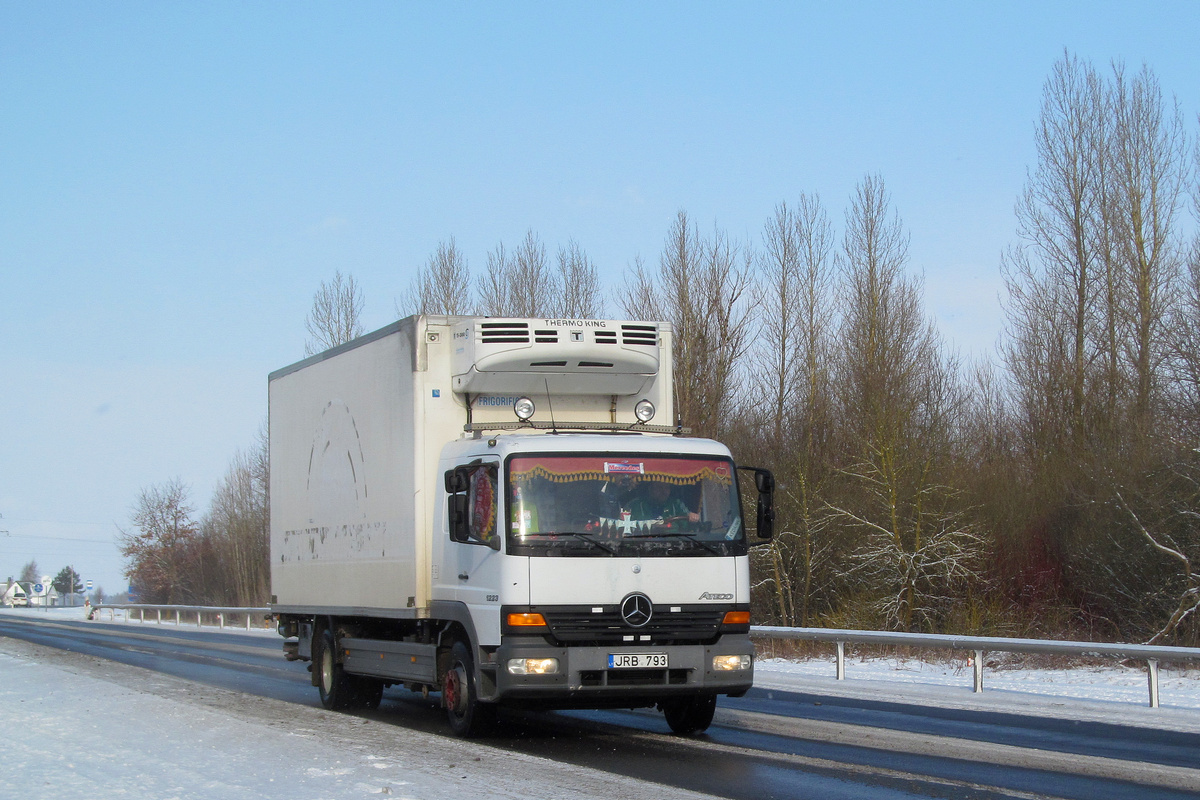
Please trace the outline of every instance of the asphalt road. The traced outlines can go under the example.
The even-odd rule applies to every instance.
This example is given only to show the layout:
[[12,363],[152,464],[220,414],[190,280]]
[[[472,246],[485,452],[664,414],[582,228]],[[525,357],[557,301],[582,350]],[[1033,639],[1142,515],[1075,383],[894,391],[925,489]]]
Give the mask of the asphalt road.
[[[484,740],[487,745],[723,797],[762,800],[769,798],[1013,798],[1044,797],[1113,800],[1200,798],[1200,734],[993,712],[952,710],[757,687],[741,699],[721,698],[715,723],[704,735],[687,738],[671,735],[661,715],[647,711],[567,712],[505,715],[502,731]],[[305,662],[286,662],[277,637],[163,625],[127,625],[40,618],[34,612],[0,615],[0,635],[164,673],[199,684],[312,707],[319,705]],[[392,687],[378,711],[356,715],[378,723],[449,736],[437,700]]]

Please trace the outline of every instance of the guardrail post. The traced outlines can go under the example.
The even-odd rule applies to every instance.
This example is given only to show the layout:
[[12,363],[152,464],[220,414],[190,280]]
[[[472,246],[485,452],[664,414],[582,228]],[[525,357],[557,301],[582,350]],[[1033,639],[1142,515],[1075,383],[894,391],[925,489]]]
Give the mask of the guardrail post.
[[161,624],[162,620],[162,609],[160,608],[158,609],[157,610],[157,624]]
[[1152,708],[1159,708],[1158,659],[1148,659],[1149,706]]
[[197,625],[198,627],[202,627],[202,621],[201,617],[203,612],[197,611]]
[[247,631],[251,630],[251,618],[252,616],[250,612],[246,612],[246,629]]
[[845,680],[845,642],[839,640],[836,644],[837,653],[836,660],[836,680]]
[[219,626],[222,630],[225,627],[224,622],[224,612],[219,612],[218,615],[218,620]]
[[983,691],[983,655],[984,651],[980,650],[974,650],[974,692],[979,693]]

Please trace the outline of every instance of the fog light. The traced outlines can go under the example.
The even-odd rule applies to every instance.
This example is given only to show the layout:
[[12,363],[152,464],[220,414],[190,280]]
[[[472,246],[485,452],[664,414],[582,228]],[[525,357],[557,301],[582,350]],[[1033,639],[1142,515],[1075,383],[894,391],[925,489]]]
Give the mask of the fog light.
[[712,667],[714,671],[730,671],[745,670],[750,668],[752,659],[750,655],[723,655],[713,657]]
[[559,665],[557,658],[520,658],[508,660],[508,672],[515,675],[538,675],[557,674]]
[[514,402],[513,411],[520,421],[528,421],[533,415],[535,411],[535,406],[532,400],[527,397],[520,397]]
[[652,402],[646,399],[642,399],[636,404],[634,410],[636,418],[643,424],[648,423],[655,416],[655,408]]

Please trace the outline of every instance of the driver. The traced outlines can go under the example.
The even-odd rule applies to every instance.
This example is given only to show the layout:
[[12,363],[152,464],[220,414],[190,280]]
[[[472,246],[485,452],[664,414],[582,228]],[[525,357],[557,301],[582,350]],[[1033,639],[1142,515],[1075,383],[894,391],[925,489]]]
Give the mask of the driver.
[[692,523],[699,522],[700,516],[697,512],[690,511],[682,500],[671,495],[671,486],[664,481],[652,480],[649,484],[647,490],[635,498],[630,505],[631,518],[639,520],[650,520],[686,517]]

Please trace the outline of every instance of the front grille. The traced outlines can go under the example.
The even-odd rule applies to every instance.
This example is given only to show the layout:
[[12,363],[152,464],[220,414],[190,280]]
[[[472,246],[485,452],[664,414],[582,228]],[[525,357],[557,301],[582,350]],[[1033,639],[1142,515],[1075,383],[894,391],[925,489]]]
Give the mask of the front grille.
[[[672,606],[655,606],[650,622],[638,629],[627,625],[621,616],[619,606],[603,606],[601,612],[593,612],[591,608],[537,609],[544,615],[553,638],[564,644],[618,645],[633,642],[640,644],[692,644],[710,641],[716,638],[724,615],[724,609],[717,610],[704,606],[695,607],[681,606],[679,611],[671,611]],[[651,636],[645,641],[642,636]],[[625,639],[633,635],[633,640]]]

